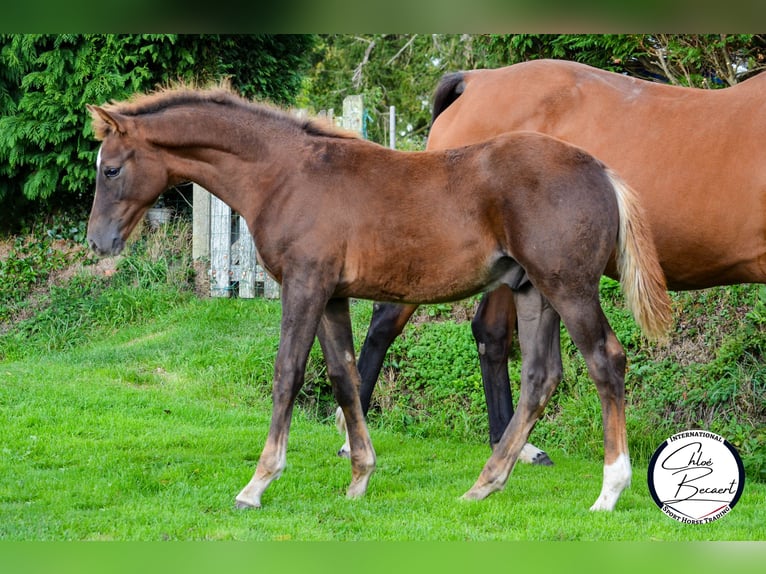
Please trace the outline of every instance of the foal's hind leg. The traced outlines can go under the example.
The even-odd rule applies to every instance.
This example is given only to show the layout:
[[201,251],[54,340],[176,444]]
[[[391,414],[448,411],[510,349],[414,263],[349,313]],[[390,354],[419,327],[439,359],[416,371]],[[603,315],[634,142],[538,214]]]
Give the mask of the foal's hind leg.
[[375,454],[372,446],[358,394],[359,380],[354,354],[351,326],[349,314],[348,299],[334,299],[329,301],[319,325],[318,336],[326,361],[328,374],[333,386],[333,391],[347,422],[352,470],[352,480],[347,492],[348,497],[356,497],[365,494],[369,479],[375,468]]
[[601,402],[604,440],[604,465],[602,491],[590,510],[612,510],[615,506],[620,494],[631,483],[631,467],[629,459],[625,418],[625,392],[624,377],[626,365],[626,359],[624,351],[605,317],[597,299],[593,299],[588,302],[579,301],[559,306],[559,311],[573,341],[584,357],[589,373],[597,388]]
[[[471,325],[478,352],[488,414],[490,443],[493,448],[498,443],[514,412],[510,382],[508,372],[508,360],[517,318],[513,292],[509,287],[503,285],[483,296]],[[542,465],[552,465],[553,463],[546,453],[528,442],[523,448],[518,459],[523,462]]]
[[502,490],[529,435],[562,377],[560,346],[559,316],[538,290],[530,284],[515,294],[522,362],[521,392],[516,410],[475,484],[463,497],[469,499],[482,499],[496,491]]
[[[371,401],[371,397],[378,379],[387,352],[394,340],[402,331],[407,322],[419,305],[404,305],[385,303],[374,303],[373,313],[366,337],[359,356],[358,369],[361,380],[359,392],[363,413],[367,414]],[[338,452],[339,456],[348,457],[350,453],[349,441],[342,409],[338,407],[336,414],[336,426],[339,433],[346,435],[346,440]]]

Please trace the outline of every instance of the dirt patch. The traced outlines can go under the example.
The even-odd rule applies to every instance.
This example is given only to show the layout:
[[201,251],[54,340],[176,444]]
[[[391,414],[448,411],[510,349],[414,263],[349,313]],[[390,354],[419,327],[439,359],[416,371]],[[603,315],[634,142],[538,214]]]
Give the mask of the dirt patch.
[[425,323],[446,321],[465,322],[469,322],[473,320],[479,305],[480,299],[478,296],[465,300],[447,304],[429,305],[421,305],[411,318],[410,323],[416,325]]
[[13,246],[13,241],[9,239],[0,239],[0,262],[6,259],[11,251]]

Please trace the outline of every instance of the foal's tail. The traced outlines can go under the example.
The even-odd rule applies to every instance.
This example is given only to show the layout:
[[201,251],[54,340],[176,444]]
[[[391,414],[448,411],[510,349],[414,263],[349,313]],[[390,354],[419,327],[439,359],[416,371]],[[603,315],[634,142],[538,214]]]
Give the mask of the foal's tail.
[[664,273],[660,265],[655,245],[642,208],[634,190],[625,183],[614,171],[607,169],[606,173],[616,193],[620,218],[617,252],[617,267],[623,292],[634,317],[644,333],[649,339],[664,340],[673,322],[670,300],[667,291]]

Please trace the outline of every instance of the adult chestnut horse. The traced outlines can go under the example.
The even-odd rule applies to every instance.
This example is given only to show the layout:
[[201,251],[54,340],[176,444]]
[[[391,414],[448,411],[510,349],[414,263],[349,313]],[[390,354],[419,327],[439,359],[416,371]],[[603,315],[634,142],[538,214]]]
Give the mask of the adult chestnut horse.
[[352,498],[364,494],[376,462],[361,406],[348,306],[349,297],[417,303],[457,300],[501,283],[512,289],[518,314],[523,366],[519,407],[467,498],[482,498],[503,487],[530,432],[561,377],[559,323],[561,319],[583,355],[602,400],[606,466],[602,491],[592,508],[611,510],[630,479],[624,408],[625,355],[600,308],[598,286],[606,265],[617,265],[634,315],[649,335],[662,334],[670,323],[670,306],[656,252],[633,192],[612,172],[583,150],[545,135],[530,132],[509,134],[473,146],[434,152],[397,152],[241,99],[223,89],[200,91],[180,88],[102,107],[90,107],[97,136],[102,140],[97,162],[96,194],[88,227],[88,243],[99,254],[117,254],[139,219],[165,189],[188,179],[199,183],[245,217],[264,267],[282,284],[281,338],[275,366],[272,418],[267,440],[253,477],[236,498],[239,507],[260,507],[263,491],[284,470],[291,414],[313,339],[318,335],[335,395],[343,411],[350,435],[352,478],[347,494]]
[[[710,90],[676,87],[645,81],[567,61],[537,60],[498,69],[454,73],[444,77],[435,91],[432,127],[426,149],[444,149],[478,142],[508,131],[529,130],[549,134],[584,148],[617,171],[641,197],[669,288],[677,291],[738,283],[766,283],[766,112],[766,73],[729,88]],[[506,366],[516,318],[513,298],[509,289],[501,287],[483,297],[471,326],[477,343],[489,417],[491,445],[498,442],[514,411]],[[358,363],[362,381],[360,396],[366,413],[387,350],[418,306],[377,304]],[[529,459],[546,462],[548,456],[533,447]]]

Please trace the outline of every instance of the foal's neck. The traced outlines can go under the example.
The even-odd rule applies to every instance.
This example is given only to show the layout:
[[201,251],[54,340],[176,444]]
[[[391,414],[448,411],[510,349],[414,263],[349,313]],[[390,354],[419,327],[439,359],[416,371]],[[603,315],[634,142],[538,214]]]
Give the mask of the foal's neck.
[[194,181],[218,197],[249,221],[257,216],[265,199],[269,197],[276,182],[280,181],[296,170],[295,158],[309,136],[294,122],[275,113],[235,109],[220,110],[210,104],[190,116],[181,110],[176,113],[172,110],[167,111],[162,119],[153,121],[148,138],[166,153],[171,172],[181,179]]

